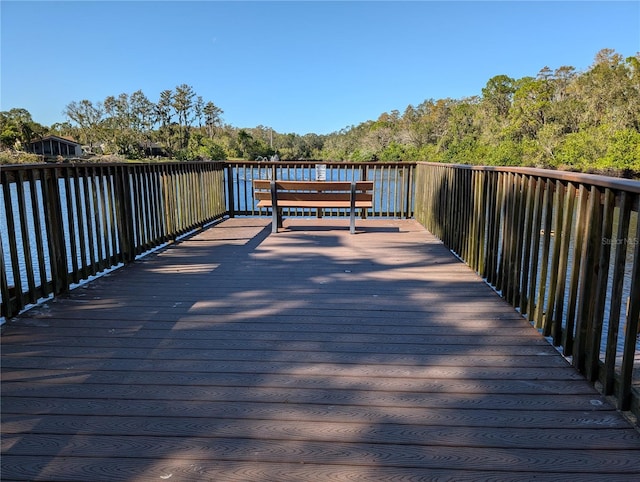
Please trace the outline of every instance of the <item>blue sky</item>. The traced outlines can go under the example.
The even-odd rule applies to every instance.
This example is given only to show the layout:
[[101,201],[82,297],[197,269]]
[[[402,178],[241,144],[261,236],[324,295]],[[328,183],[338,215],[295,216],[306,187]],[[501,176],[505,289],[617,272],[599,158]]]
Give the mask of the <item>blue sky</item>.
[[397,2],[223,1],[43,1],[0,1],[1,26],[0,109],[26,108],[36,122],[46,125],[64,121],[63,109],[71,102],[86,99],[99,103],[106,97],[141,90],[155,103],[161,91],[187,83],[206,101],[212,101],[224,111],[223,122],[238,127],[268,126],[279,132],[326,134],[379,117],[381,113],[416,105],[428,99],[461,98],[478,95],[491,77],[503,74],[516,78],[535,75],[544,67],[574,66],[579,72],[588,69],[599,49],[610,48],[626,57],[640,52],[640,1],[611,2],[503,1]]

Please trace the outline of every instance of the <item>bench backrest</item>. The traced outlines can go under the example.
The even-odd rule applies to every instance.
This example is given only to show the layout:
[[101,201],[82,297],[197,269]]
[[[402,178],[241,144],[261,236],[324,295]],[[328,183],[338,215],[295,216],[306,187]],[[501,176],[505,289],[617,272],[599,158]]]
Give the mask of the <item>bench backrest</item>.
[[[328,200],[337,201],[350,201],[351,181],[286,181],[276,180],[275,183],[277,196],[279,200],[324,201]],[[356,200],[361,201],[371,201],[373,198],[373,189],[374,185],[373,181],[355,181]],[[254,197],[258,200],[271,200],[271,180],[253,180],[254,188]]]

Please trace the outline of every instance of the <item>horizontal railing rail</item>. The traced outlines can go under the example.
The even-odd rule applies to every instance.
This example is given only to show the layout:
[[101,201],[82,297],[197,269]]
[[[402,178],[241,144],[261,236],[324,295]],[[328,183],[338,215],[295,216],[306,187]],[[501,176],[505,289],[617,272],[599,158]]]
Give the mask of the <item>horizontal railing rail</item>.
[[590,175],[525,168],[495,168],[419,163],[416,170],[416,219],[421,223],[480,275],[558,347],[591,382],[601,384],[604,394],[616,397],[619,408],[639,415],[639,390],[640,374],[633,372],[637,349],[640,308],[640,224],[637,219],[640,200],[640,182]]
[[[261,216],[270,214],[268,208],[258,208],[254,196],[252,183],[253,179],[302,180],[319,180],[318,176],[327,181],[339,181],[366,180],[374,182],[374,194],[373,207],[363,214],[369,217],[386,217],[409,218],[413,217],[414,182],[412,178],[416,163],[358,163],[299,161],[256,162],[230,161],[227,164],[227,182],[229,211],[232,215]],[[291,208],[282,212],[286,216],[314,216],[316,212],[309,209]],[[324,216],[349,216],[349,209],[324,209]]]
[[1,232],[0,255],[0,314],[7,318],[15,315],[30,304],[67,291],[73,285],[123,263],[131,262],[138,256],[207,224],[225,215],[224,164],[220,162],[204,163],[106,164],[85,164],[18,166],[3,166],[0,170],[0,222]]

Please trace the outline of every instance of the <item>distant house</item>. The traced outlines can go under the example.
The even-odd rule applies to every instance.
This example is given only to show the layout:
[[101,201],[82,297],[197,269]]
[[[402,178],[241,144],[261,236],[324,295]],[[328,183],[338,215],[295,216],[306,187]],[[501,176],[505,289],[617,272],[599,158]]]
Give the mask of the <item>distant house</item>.
[[153,142],[148,142],[146,143],[141,143],[140,145],[143,150],[145,155],[149,157],[164,157],[168,156],[161,144]]
[[64,157],[80,157],[82,154],[82,149],[80,144],[72,140],[52,135],[51,135],[30,143],[30,152],[49,157],[61,156]]

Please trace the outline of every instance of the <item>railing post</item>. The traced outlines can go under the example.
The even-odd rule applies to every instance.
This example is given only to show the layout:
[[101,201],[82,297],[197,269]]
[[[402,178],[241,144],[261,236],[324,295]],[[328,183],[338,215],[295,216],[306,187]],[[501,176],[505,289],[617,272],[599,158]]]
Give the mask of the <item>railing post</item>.
[[[75,283],[79,282],[80,278],[79,276],[80,268],[77,257],[78,247],[77,239],[82,239],[79,232],[75,229],[74,221],[77,215],[78,209],[73,210],[74,189],[71,184],[71,179],[73,175],[72,167],[68,166],[64,168],[64,182],[66,197],[66,208],[68,227],[68,241],[70,245],[71,259],[70,257],[72,278]],[[76,184],[74,180],[74,188]]]
[[[617,347],[620,322],[620,309],[610,310],[608,321],[609,326],[607,344],[608,348],[606,353],[605,362],[605,369],[603,389],[605,395],[613,395],[615,387]],[[610,298],[610,307],[620,307],[622,302],[625,266],[626,262],[626,246],[617,245],[615,251],[613,266],[613,277]],[[628,229],[633,202],[629,193],[623,191],[620,196],[619,207],[618,226],[615,239],[620,240],[625,238]],[[603,240],[603,242],[608,242],[611,240]],[[640,262],[636,258],[636,263]]]
[[633,248],[633,263],[630,289],[627,308],[625,328],[625,335],[620,380],[620,388],[618,396],[619,409],[624,410],[629,410],[632,401],[631,390],[633,383],[633,374],[635,358],[636,342],[639,333],[640,313],[640,215],[638,215],[636,226],[635,238],[630,237],[622,241],[627,244],[631,244]]
[[592,328],[592,318],[594,306],[594,296],[595,280],[597,280],[597,259],[599,259],[599,252],[601,240],[601,226],[600,191],[593,185],[590,191],[589,203],[584,234],[585,238],[581,256],[583,260],[578,290],[580,302],[578,306],[576,332],[576,345],[574,349],[574,364],[581,372],[585,373],[588,362],[589,346],[593,335]]
[[573,183],[569,183],[567,187],[567,193],[562,213],[558,212],[558,225],[562,227],[556,233],[556,241],[559,250],[558,253],[559,260],[557,281],[555,285],[555,290],[553,294],[555,306],[550,301],[548,311],[553,310],[553,318],[554,322],[552,329],[554,345],[558,346],[562,344],[562,322],[564,314],[564,306],[568,263],[571,232],[576,194],[576,190]]
[[122,254],[123,263],[132,263],[135,259],[135,248],[133,214],[133,210],[131,196],[129,170],[126,166],[116,168],[115,198],[116,210],[116,217],[118,225],[118,231],[120,247]]
[[551,237],[551,231],[553,211],[553,183],[549,180],[545,180],[545,189],[543,203],[544,219],[542,220],[543,238],[542,258],[540,264],[541,268],[540,275],[538,279],[539,287],[535,311],[535,327],[541,329],[543,326],[545,314],[544,309],[545,294],[547,289],[547,278],[549,257]]
[[487,197],[490,201],[487,206],[486,221],[487,240],[486,245],[486,258],[484,271],[482,275],[491,284],[496,278],[496,267],[497,249],[496,245],[497,231],[496,224],[497,226],[497,180],[498,174],[494,172],[490,172],[486,174],[487,182]]
[[54,295],[67,292],[69,287],[67,262],[66,257],[66,245],[64,236],[62,208],[58,183],[57,169],[43,171],[44,178],[42,181],[44,191],[45,207],[45,222],[48,240],[49,254],[52,272],[53,288]]
[[227,209],[229,217],[235,217],[235,204],[234,197],[235,199],[234,186],[233,167],[231,164],[227,164],[226,168],[227,172],[227,191],[228,195],[227,202]]
[[415,194],[413,187],[414,173],[417,168],[415,164],[411,164],[406,170],[406,194],[405,199],[406,207],[405,218],[410,219],[413,215],[413,211],[412,200],[414,199],[413,195]]
[[[546,305],[546,315],[543,327],[543,334],[546,336],[554,335],[554,341],[558,339],[561,331],[554,333],[554,310],[556,293],[556,289],[558,281],[558,272],[560,265],[560,257],[563,235],[563,212],[566,211],[565,199],[565,189],[563,184],[559,180],[555,182],[556,190],[556,194],[554,204],[555,223],[553,226],[554,238],[549,281],[547,288],[548,297]],[[561,319],[555,323],[558,330],[561,328]]]
[[26,299],[31,303],[35,303],[37,299],[35,291],[35,282],[33,270],[33,262],[31,252],[31,246],[26,205],[24,184],[25,180],[24,176],[25,172],[21,170],[17,173],[16,186],[17,190],[18,206],[20,222],[20,227],[22,243],[23,248],[22,253],[26,270],[26,274],[28,290],[26,294]]
[[[361,172],[360,179],[364,181],[367,181],[368,173],[368,166],[364,164],[361,168]],[[367,215],[367,210],[368,209],[365,208],[361,209],[361,217],[362,219],[366,219]]]
[[529,292],[526,312],[528,316],[528,321],[535,321],[536,301],[536,294],[538,279],[538,275],[540,235],[540,228],[542,220],[544,189],[545,182],[541,177],[537,177],[535,181],[535,189],[533,211],[533,217],[531,227],[531,231],[533,238],[531,244],[531,263],[530,261],[531,270],[529,276]]
[[524,227],[524,244],[522,254],[522,264],[520,306],[521,313],[529,315],[528,309],[529,295],[529,280],[531,253],[532,240],[534,228],[533,225],[533,219],[535,199],[535,178],[531,175],[526,182],[524,206],[525,212],[523,223]]
[[[11,196],[10,181],[6,173],[0,170],[0,176],[2,177],[3,195],[4,199],[7,228],[7,234],[9,245],[9,258],[13,275],[13,290],[15,295],[12,299],[7,279],[7,274],[4,268],[4,262],[0,256],[2,271],[0,288],[2,289],[3,309],[1,314],[7,318],[16,314],[23,305],[23,298],[21,274],[18,259],[18,252],[12,200]],[[14,298],[17,306],[14,310]]]
[[586,367],[586,376],[592,382],[598,378],[600,370],[599,365],[600,344],[602,337],[608,280],[611,251],[611,247],[610,243],[603,243],[602,240],[606,238],[610,240],[613,229],[613,222],[615,202],[615,197],[614,192],[610,189],[606,189],[604,195],[604,206],[602,210],[602,220],[599,239],[593,240],[599,248],[599,255],[595,262],[597,277],[595,284],[592,290],[593,294],[593,310],[590,317],[592,320],[592,342],[589,347],[588,363]]
[[13,315],[12,302],[10,295],[7,277],[7,273],[5,268],[4,253],[3,247],[0,241],[0,295],[2,302],[0,312],[0,316],[9,318]]

